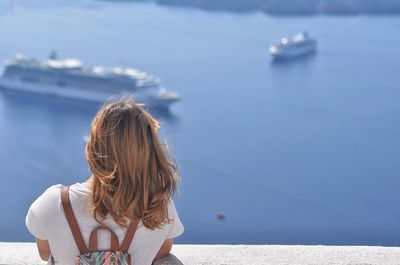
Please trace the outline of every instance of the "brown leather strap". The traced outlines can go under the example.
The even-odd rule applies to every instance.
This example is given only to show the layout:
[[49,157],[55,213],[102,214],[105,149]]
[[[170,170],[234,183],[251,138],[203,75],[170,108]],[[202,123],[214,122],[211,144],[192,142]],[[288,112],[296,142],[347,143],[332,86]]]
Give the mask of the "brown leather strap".
[[74,214],[70,201],[69,196],[69,187],[67,186],[62,185],[61,188],[61,196],[62,204],[67,220],[75,241],[78,247],[79,251],[81,255],[88,252],[87,248],[85,244],[81,233]]
[[111,236],[111,246],[110,250],[115,251],[119,250],[119,242],[118,238],[114,232],[108,227],[104,225],[101,225],[92,230],[89,241],[89,252],[93,252],[98,250],[97,245],[97,232],[100,230],[106,230],[110,232]]
[[123,251],[128,252],[128,250],[130,246],[134,236],[137,229],[138,223],[139,225],[139,220],[132,220],[130,224],[127,229],[125,237],[122,243],[120,248],[122,252]]

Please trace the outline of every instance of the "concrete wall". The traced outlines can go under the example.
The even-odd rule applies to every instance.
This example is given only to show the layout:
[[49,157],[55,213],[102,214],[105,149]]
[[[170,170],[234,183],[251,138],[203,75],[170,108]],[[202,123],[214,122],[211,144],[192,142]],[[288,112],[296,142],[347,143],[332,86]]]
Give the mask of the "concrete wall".
[[[213,264],[228,265],[248,264],[255,265],[261,264],[270,265],[367,265],[400,265],[400,248],[376,247],[347,247],[325,246],[286,246],[264,245],[175,245],[170,256],[157,261],[154,265],[215,265]],[[11,264],[21,264],[42,265],[46,263],[40,260],[34,243],[0,243],[0,265]]]

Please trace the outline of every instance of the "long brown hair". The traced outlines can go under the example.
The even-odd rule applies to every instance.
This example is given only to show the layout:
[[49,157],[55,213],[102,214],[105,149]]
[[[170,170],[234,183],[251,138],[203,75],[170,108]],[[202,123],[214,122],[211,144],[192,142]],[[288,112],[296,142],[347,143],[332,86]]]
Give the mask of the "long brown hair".
[[129,220],[141,219],[145,226],[150,229],[159,228],[168,221],[168,202],[176,190],[178,176],[175,162],[170,158],[165,145],[161,144],[157,134],[159,123],[145,110],[143,105],[136,104],[132,98],[124,98],[106,104],[100,109],[93,120],[85,151],[85,156],[93,175],[92,196],[92,211],[95,219],[101,223],[109,213],[121,227],[125,227]]

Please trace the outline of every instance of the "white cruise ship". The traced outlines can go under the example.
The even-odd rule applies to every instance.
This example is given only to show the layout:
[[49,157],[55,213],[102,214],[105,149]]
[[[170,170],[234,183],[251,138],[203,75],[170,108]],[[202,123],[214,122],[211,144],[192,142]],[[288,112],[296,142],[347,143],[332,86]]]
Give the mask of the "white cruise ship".
[[291,37],[285,37],[275,44],[271,45],[269,49],[269,54],[275,59],[286,59],[308,54],[316,52],[317,44],[316,40],[308,36],[307,32],[300,32],[294,36],[290,38]]
[[19,54],[14,58],[7,62],[0,80],[0,87],[4,89],[27,92],[37,93],[90,101],[103,102],[113,96],[128,95],[132,95],[139,102],[145,103],[156,108],[168,108],[170,104],[179,100],[180,98],[178,94],[165,90],[156,78],[144,72],[132,68],[116,67],[108,69],[102,66],[92,67],[84,67],[80,61],[75,59],[58,59],[54,51],[48,59],[42,60],[27,57]]

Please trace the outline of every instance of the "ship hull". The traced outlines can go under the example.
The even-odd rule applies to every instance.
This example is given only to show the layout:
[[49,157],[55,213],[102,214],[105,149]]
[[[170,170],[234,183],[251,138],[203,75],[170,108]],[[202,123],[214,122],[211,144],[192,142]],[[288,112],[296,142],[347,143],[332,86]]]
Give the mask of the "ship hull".
[[101,103],[116,97],[127,96],[133,96],[136,101],[143,103],[155,108],[168,108],[175,100],[170,100],[162,99],[155,95],[148,94],[143,95],[124,90],[110,92],[96,91],[92,90],[88,91],[82,88],[68,87],[63,87],[33,83],[1,77],[0,78],[0,89],[4,89],[12,91],[26,92],[50,96],[54,96],[72,99]]

